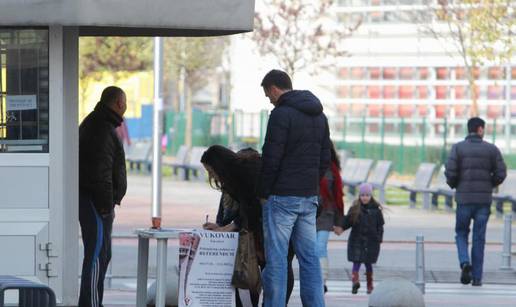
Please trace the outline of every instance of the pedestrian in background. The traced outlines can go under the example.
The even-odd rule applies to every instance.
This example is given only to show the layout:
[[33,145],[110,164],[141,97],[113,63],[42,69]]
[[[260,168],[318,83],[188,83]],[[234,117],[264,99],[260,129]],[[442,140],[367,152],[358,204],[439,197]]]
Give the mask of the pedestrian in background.
[[[472,283],[473,286],[482,286],[482,281],[485,239],[488,220],[490,215],[493,189],[502,183],[506,176],[506,166],[499,149],[494,145],[483,140],[485,128],[485,121],[477,117],[472,117],[467,124],[469,133],[465,140],[453,145],[445,167],[445,174],[448,184],[452,189],[456,189],[455,198],[457,203],[455,233],[456,231],[456,242],[461,273],[460,281],[464,284]],[[468,249],[468,240],[471,220],[474,220],[471,253],[471,263]]]
[[339,159],[333,143],[331,145],[331,159],[330,168],[326,171],[325,175],[320,181],[319,214],[316,222],[317,238],[317,251],[320,262],[325,294],[328,290],[326,283],[328,278],[329,268],[328,252],[327,247],[330,231],[333,231],[334,227],[339,225],[342,221],[344,209],[342,177],[340,173],[341,167]]

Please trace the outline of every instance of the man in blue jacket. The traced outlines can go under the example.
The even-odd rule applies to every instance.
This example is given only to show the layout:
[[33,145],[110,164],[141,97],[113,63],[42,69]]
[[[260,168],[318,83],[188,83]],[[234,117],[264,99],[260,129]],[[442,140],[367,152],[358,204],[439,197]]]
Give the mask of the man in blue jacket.
[[316,213],[318,204],[319,182],[330,164],[330,144],[328,123],[319,99],[308,91],[293,90],[290,77],[283,71],[273,70],[266,74],[261,84],[267,97],[274,106],[269,118],[265,142],[262,149],[262,169],[258,193],[262,201],[263,224],[266,266],[263,272],[264,300],[265,307],[274,307],[285,306],[287,281],[287,257],[289,242],[291,240],[300,265],[300,290],[303,306],[319,307],[324,306],[323,287],[319,261],[316,251]]
[[[473,117],[467,123],[469,135],[462,141],[453,145],[446,166],[445,173],[449,187],[457,189],[455,195],[457,204],[456,217],[456,242],[461,270],[461,282],[468,285],[473,278],[472,286],[482,286],[483,261],[486,231],[492,199],[492,192],[494,188],[503,182],[506,176],[506,166],[499,150],[495,145],[483,141],[485,122],[481,118]],[[468,238],[471,220],[474,220],[471,255],[471,263],[468,251]]]

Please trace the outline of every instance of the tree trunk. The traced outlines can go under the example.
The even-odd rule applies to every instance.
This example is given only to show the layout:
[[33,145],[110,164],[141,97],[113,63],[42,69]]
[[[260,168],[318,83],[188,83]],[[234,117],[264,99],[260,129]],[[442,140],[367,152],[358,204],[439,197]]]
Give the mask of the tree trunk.
[[474,78],[474,76],[470,76],[468,82],[469,80],[470,94],[471,104],[470,115],[471,117],[475,117],[479,116],[479,112],[477,98],[476,91],[477,93],[477,87],[476,82]]
[[191,91],[191,89],[190,88],[187,84],[184,88],[185,94],[185,114],[186,118],[185,133],[185,144],[188,148],[192,146],[192,124],[193,120],[192,115]]
[[475,78],[474,74],[477,67],[476,63],[474,62],[470,65],[466,62],[466,70],[468,81],[470,98],[471,100],[470,117],[475,117],[479,116],[479,112],[476,91],[477,93],[477,87]]

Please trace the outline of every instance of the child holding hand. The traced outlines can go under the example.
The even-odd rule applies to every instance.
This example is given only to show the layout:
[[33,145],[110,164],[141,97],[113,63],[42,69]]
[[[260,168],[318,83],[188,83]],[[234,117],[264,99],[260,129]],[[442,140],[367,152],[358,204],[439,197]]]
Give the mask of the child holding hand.
[[373,290],[373,271],[372,264],[376,263],[380,250],[380,245],[383,239],[383,230],[384,220],[382,212],[382,206],[372,196],[373,189],[370,183],[364,183],[359,186],[359,198],[354,201],[347,214],[342,221],[340,226],[335,226],[334,231],[338,236],[346,229],[351,228],[348,243],[347,254],[348,252],[348,261],[353,262],[352,275],[352,293],[355,295],[360,287],[359,276],[360,265],[364,262],[366,269],[367,291],[369,295]]

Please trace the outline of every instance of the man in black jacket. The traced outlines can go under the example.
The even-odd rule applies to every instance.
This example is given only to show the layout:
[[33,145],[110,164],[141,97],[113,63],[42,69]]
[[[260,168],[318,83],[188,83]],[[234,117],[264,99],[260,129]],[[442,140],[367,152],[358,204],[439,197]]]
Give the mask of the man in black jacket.
[[330,164],[330,145],[328,124],[320,100],[308,91],[292,90],[292,83],[287,73],[277,70],[271,70],[264,78],[261,85],[270,101],[275,107],[270,114],[265,141],[262,151],[262,170],[258,194],[262,201],[263,224],[266,265],[263,273],[264,307],[274,307],[285,306],[287,279],[287,256],[290,239],[299,261],[300,273],[301,298],[304,306],[318,307],[324,306],[323,287],[319,261],[316,251],[316,213],[318,204],[319,182]]
[[104,278],[111,256],[111,235],[114,216],[114,206],[119,205],[126,192],[127,185],[124,149],[115,129],[122,123],[122,117],[126,109],[126,94],[118,87],[110,86],[103,90],[101,97],[94,110],[84,119],[79,128],[79,215],[84,251],[79,302],[79,307],[102,307]]
[[[506,166],[499,150],[495,145],[483,141],[485,122],[477,117],[469,119],[467,126],[469,134],[465,140],[453,145],[446,166],[445,173],[449,187],[456,189],[456,200],[457,204],[456,217],[456,242],[461,270],[461,282],[468,285],[473,278],[472,286],[482,286],[483,261],[486,231],[492,199],[492,192],[494,188],[503,182],[506,176]],[[472,263],[468,253],[468,239],[471,219],[474,220],[471,255]]]

